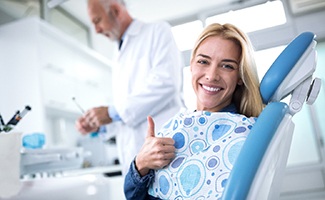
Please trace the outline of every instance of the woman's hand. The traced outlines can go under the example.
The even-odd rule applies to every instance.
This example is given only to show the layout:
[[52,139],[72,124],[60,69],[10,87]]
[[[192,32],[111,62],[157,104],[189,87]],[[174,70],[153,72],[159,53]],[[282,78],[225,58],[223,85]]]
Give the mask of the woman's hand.
[[136,167],[141,176],[148,174],[150,169],[158,169],[162,168],[170,163],[175,156],[175,152],[174,141],[172,138],[165,138],[155,137],[154,128],[154,121],[149,115],[147,119],[148,123],[148,130],[147,134],[146,139],[137,156],[135,160]]

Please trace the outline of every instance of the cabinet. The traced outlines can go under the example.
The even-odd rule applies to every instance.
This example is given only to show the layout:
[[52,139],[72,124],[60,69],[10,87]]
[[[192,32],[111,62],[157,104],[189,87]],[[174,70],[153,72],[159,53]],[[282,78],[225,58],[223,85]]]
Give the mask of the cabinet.
[[21,110],[27,105],[31,105],[32,111],[15,127],[23,132],[49,132],[46,119],[49,112],[55,110],[56,113],[80,115],[80,110],[71,99],[75,96],[79,104],[86,110],[91,107],[109,104],[112,100],[111,93],[111,69],[113,63],[89,48],[79,43],[70,36],[66,35],[50,25],[38,18],[25,18],[8,24],[6,24],[0,27],[0,87],[1,91],[0,98],[0,112],[7,123],[16,110]]

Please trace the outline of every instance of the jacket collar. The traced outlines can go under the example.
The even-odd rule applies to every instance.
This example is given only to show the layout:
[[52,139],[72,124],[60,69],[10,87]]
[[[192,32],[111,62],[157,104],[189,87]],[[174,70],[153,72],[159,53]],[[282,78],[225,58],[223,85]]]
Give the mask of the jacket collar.
[[133,19],[133,20],[129,26],[126,30],[122,37],[123,38],[127,37],[128,36],[138,35],[139,34],[141,29],[144,24],[145,23],[138,21],[140,20]]
[[[144,23],[138,20],[134,19],[132,21],[122,36],[120,41],[119,42],[119,52],[123,50],[124,48],[123,46],[125,46],[128,42],[129,37],[138,35],[139,33],[140,35],[140,31],[144,24]],[[121,40],[123,43],[123,45],[122,45],[121,44]]]

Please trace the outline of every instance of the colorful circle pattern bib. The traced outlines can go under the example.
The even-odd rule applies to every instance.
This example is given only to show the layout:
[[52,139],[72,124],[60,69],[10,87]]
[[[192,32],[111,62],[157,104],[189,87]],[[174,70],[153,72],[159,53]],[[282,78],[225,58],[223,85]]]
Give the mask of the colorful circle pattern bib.
[[189,199],[201,200],[210,199],[216,199],[220,198],[234,162],[256,118],[248,118],[243,115],[226,112],[219,112],[213,113],[202,111],[201,112],[183,113],[178,114],[166,124],[156,135],[158,137],[170,137],[174,139],[176,150],[176,157],[170,164],[162,169],[155,171],[155,178],[149,189],[149,195],[164,199],[176,200]]

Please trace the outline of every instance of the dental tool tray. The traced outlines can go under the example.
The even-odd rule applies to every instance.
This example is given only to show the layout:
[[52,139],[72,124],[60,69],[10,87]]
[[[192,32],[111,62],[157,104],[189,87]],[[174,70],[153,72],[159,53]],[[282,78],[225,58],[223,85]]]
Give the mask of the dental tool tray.
[[82,167],[83,162],[84,158],[83,153],[83,148],[62,148],[60,149],[23,149],[21,153],[21,161],[20,165],[21,167],[20,171],[21,171],[20,175],[31,175],[39,173],[52,173],[61,172],[65,170],[78,169]]

